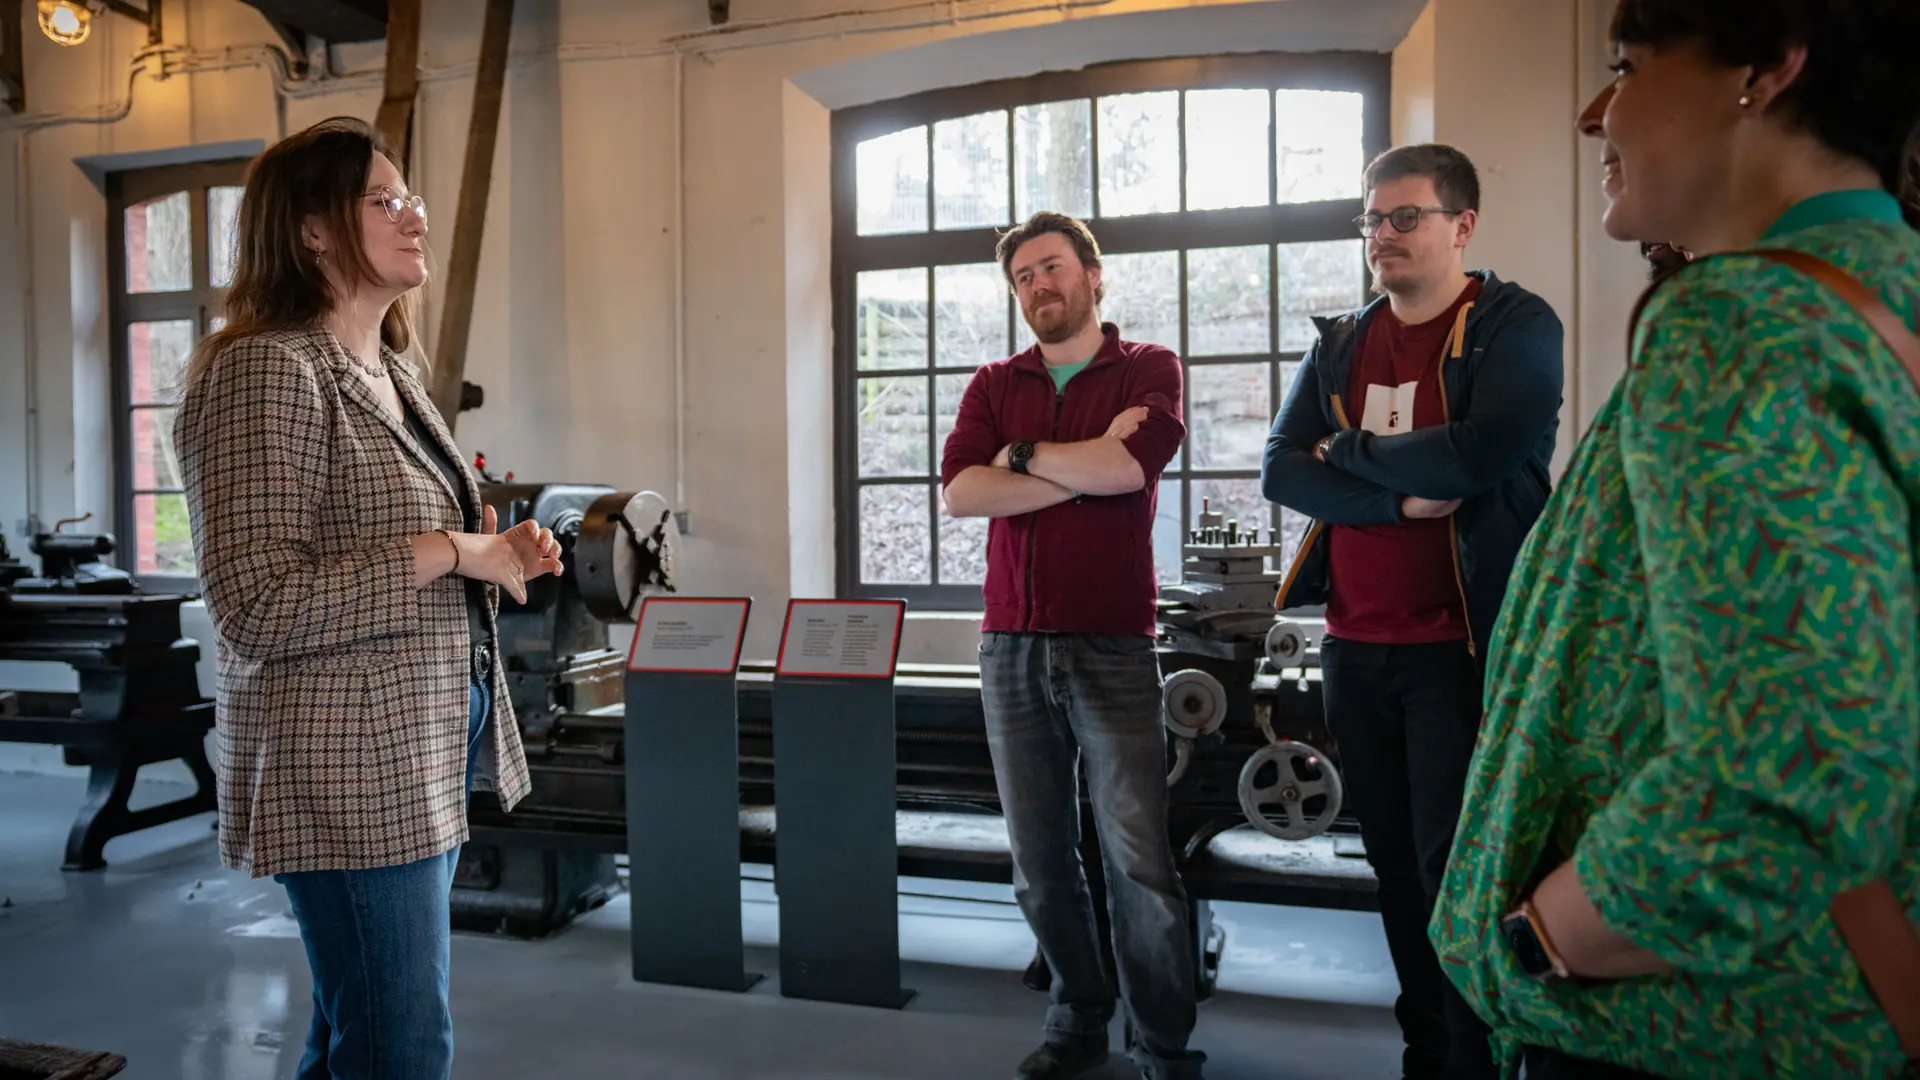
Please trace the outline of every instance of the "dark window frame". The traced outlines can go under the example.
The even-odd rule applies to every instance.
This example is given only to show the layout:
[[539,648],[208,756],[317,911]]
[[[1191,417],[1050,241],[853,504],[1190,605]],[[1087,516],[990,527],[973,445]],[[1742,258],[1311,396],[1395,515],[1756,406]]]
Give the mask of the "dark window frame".
[[[134,507],[138,495],[176,493],[178,489],[140,489],[134,483],[133,413],[144,408],[168,407],[161,403],[132,402],[130,327],[138,323],[191,319],[196,342],[208,332],[209,323],[221,310],[225,289],[212,287],[207,189],[240,185],[249,159],[240,158],[112,172],[105,177],[108,226],[108,302],[113,415],[116,564],[132,573],[142,588],[150,591],[198,593],[200,586],[196,575],[138,572],[140,543]],[[148,200],[187,191],[190,210],[191,286],[181,291],[128,293],[125,210]]]
[[[903,129],[1023,105],[1153,91],[1239,88],[1347,91],[1364,95],[1363,158],[1368,160],[1389,147],[1391,55],[1358,51],[1304,54],[1269,53],[1120,62],[937,91],[834,112],[831,124],[832,289],[834,344],[834,429],[835,566],[838,596],[853,598],[905,597],[924,610],[977,611],[982,603],[980,585],[863,584],[860,580],[860,488],[877,483],[923,480],[927,477],[863,477],[859,476],[857,274],[866,271],[990,262],[1001,227],[937,230],[929,172],[929,221],[924,233],[859,236],[856,149],[862,141]],[[1091,225],[1106,256],[1172,250],[1181,252],[1179,315],[1182,343],[1188,335],[1185,250],[1358,238],[1350,221],[1364,209],[1362,199],[1100,218],[1098,202],[1098,123],[1095,119],[1092,167],[1096,180]],[[1192,522],[1191,491],[1197,481],[1257,478],[1258,470],[1191,469],[1191,432],[1177,471],[1160,479],[1181,481],[1181,522]],[[1302,359],[1300,352],[1182,358],[1184,369],[1253,360],[1272,364],[1269,380],[1270,416],[1280,408],[1282,365]],[[938,402],[930,381],[938,375],[972,373],[973,367],[943,367],[930,355],[928,368],[903,369],[888,375],[928,375],[929,470],[938,484]],[[1279,320],[1277,253],[1272,253],[1268,277],[1270,323]],[[935,487],[929,525],[933,566],[938,565],[940,507]],[[1180,181],[1182,206],[1186,198],[1183,96]],[[1278,184],[1270,111],[1269,184]],[[1278,349],[1276,325],[1270,327],[1270,342]],[[1009,146],[1009,177],[1017,167]]]

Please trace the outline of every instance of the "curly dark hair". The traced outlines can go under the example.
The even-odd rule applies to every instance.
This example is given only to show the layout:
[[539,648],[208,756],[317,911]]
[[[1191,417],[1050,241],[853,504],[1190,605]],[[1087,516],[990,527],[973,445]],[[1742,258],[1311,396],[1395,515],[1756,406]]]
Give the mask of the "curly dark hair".
[[1803,45],[1809,50],[1803,74],[1772,104],[1835,151],[1866,161],[1878,172],[1886,188],[1903,200],[1909,222],[1920,229],[1920,96],[1920,65],[1912,61],[1913,42],[1920,40],[1920,0],[1619,0],[1610,30],[1613,42],[1662,48],[1688,40],[1700,41],[1714,61],[1730,67],[1767,66],[1781,62],[1792,47]]

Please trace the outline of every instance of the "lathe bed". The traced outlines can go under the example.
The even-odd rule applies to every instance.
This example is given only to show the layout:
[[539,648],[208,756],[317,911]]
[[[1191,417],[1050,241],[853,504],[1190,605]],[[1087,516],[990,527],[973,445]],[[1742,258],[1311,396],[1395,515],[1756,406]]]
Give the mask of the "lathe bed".
[[[896,834],[901,875],[1011,883],[1011,860],[985,736],[976,669],[943,665],[902,665],[896,682],[897,790]],[[1187,889],[1196,898],[1373,911],[1375,886],[1351,821],[1342,817],[1326,834],[1299,841],[1276,840],[1249,827],[1235,793],[1242,761],[1267,740],[1256,727],[1228,725],[1196,741],[1194,760],[1174,788],[1169,822]],[[505,845],[614,854],[626,851],[624,705],[617,703],[588,711],[556,715],[543,735],[528,740],[533,792],[509,815],[489,796],[477,795],[470,815],[475,846]],[[741,860],[773,864],[778,830],[773,804],[772,664],[748,662],[739,675]],[[1290,731],[1318,723],[1320,708],[1318,668],[1308,668],[1303,677],[1263,675],[1254,680],[1255,708],[1285,714]],[[701,722],[696,717],[661,722]]]

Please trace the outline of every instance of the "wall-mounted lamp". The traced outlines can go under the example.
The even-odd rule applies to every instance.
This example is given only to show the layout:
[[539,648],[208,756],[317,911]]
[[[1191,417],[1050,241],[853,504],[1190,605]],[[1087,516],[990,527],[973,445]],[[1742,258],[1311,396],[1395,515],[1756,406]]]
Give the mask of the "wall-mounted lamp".
[[86,5],[76,0],[38,0],[38,25],[47,38],[62,46],[78,46],[87,39],[91,31],[92,13]]
[[93,16],[103,10],[110,10],[146,24],[149,31],[149,44],[156,45],[161,42],[161,0],[148,0],[144,11],[123,0],[37,0],[38,25],[47,38],[62,46],[77,46],[87,40],[91,29]]

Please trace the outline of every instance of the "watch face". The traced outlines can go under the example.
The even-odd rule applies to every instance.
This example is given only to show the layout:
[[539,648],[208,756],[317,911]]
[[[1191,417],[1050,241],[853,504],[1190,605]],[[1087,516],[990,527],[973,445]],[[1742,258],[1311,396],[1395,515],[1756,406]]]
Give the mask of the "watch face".
[[1530,922],[1525,916],[1515,914],[1503,921],[1501,930],[1523,971],[1530,976],[1539,977],[1552,971],[1552,964]]

